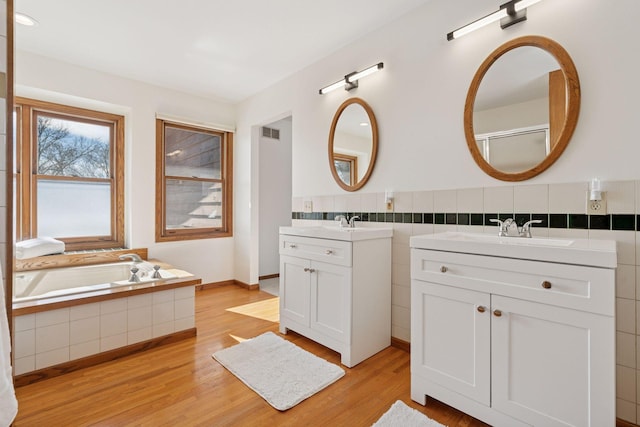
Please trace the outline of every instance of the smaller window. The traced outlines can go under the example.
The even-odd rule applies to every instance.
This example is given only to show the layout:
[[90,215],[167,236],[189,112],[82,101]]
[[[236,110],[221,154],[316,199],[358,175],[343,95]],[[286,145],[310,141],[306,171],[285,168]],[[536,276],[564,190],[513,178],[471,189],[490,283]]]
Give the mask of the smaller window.
[[157,155],[156,190],[156,241],[166,241],[225,237],[232,236],[232,190],[231,177],[232,133],[198,127],[156,119]]

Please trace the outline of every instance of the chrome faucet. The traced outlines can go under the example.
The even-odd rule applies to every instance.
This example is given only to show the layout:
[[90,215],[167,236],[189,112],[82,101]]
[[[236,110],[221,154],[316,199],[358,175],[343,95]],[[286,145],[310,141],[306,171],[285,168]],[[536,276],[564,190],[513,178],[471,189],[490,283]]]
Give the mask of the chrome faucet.
[[499,230],[498,235],[501,237],[518,237],[531,238],[531,226],[534,224],[541,223],[543,220],[531,220],[526,222],[522,227],[518,227],[516,221],[512,218],[507,218],[506,220],[502,221],[498,219],[490,219],[490,221],[498,224]]
[[126,253],[128,254],[123,254],[119,256],[120,261],[121,260],[125,260],[128,259],[137,264],[138,263],[142,263],[143,261],[140,256],[134,253]]
[[340,227],[349,228],[355,228],[355,220],[361,218],[358,216],[353,216],[349,218],[344,215],[339,215],[335,217],[335,221],[339,221],[340,223]]

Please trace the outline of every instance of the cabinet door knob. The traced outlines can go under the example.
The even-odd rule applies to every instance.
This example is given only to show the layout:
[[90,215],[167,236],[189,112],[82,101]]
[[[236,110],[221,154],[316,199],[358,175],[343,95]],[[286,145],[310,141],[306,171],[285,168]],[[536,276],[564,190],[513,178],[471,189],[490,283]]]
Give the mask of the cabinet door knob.
[[330,249],[327,249],[325,252],[326,255],[333,255],[334,253],[334,251]]
[[543,281],[542,283],[542,287],[545,289],[551,289],[552,287],[552,286],[551,282],[547,281]]
[[290,244],[289,247],[293,249],[294,249],[298,246],[295,244]]
[[308,272],[311,270],[309,268],[305,267],[304,270],[304,272]]
[[444,273],[448,271],[448,268],[447,267],[443,265],[443,266],[440,267],[440,272]]
[[483,313],[487,310],[486,309],[484,306],[478,306],[477,309],[478,312]]
[[312,268],[311,268],[307,270],[311,273],[314,273],[316,270]]
[[498,309],[494,310],[493,314],[497,317],[501,317],[502,315],[502,314],[501,310],[496,310]]

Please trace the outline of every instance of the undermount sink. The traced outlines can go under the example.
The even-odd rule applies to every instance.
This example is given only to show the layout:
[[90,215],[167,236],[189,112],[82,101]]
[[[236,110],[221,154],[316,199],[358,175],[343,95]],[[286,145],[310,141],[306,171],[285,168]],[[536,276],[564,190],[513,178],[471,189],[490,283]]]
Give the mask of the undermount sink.
[[392,228],[366,227],[344,227],[324,225],[318,226],[280,226],[280,234],[299,236],[330,239],[337,240],[350,241],[365,240],[391,237],[393,233]]
[[617,267],[616,242],[611,240],[579,239],[564,239],[537,237],[532,238],[516,237],[504,237],[493,235],[458,232],[447,232],[430,235],[414,236],[410,237],[410,247],[420,249],[427,249],[519,259],[547,261],[561,263],[611,268]]

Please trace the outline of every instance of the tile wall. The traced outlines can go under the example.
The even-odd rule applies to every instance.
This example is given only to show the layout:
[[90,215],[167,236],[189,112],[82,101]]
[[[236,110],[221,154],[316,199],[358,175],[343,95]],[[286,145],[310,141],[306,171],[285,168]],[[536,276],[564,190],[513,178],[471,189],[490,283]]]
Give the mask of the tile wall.
[[[607,200],[607,215],[587,215],[586,202],[588,182],[544,185],[521,185],[498,187],[431,191],[395,192],[394,213],[386,213],[383,193],[359,193],[314,197],[294,197],[292,207],[293,224],[330,221],[339,213],[349,213],[363,216],[363,225],[380,226],[382,222],[394,228],[392,259],[392,336],[406,341],[410,341],[410,261],[409,236],[455,230],[469,232],[496,234],[497,229],[488,219],[514,216],[521,221],[525,219],[540,219],[544,222],[531,230],[534,236],[577,238],[610,239],[617,241],[618,263],[616,277],[617,417],[636,424],[640,419],[640,181],[604,182],[605,196]],[[312,200],[313,213],[303,213],[303,201]]]
[[36,370],[148,340],[195,327],[195,286],[174,289],[42,312],[18,316],[14,320],[14,332],[15,376]]

